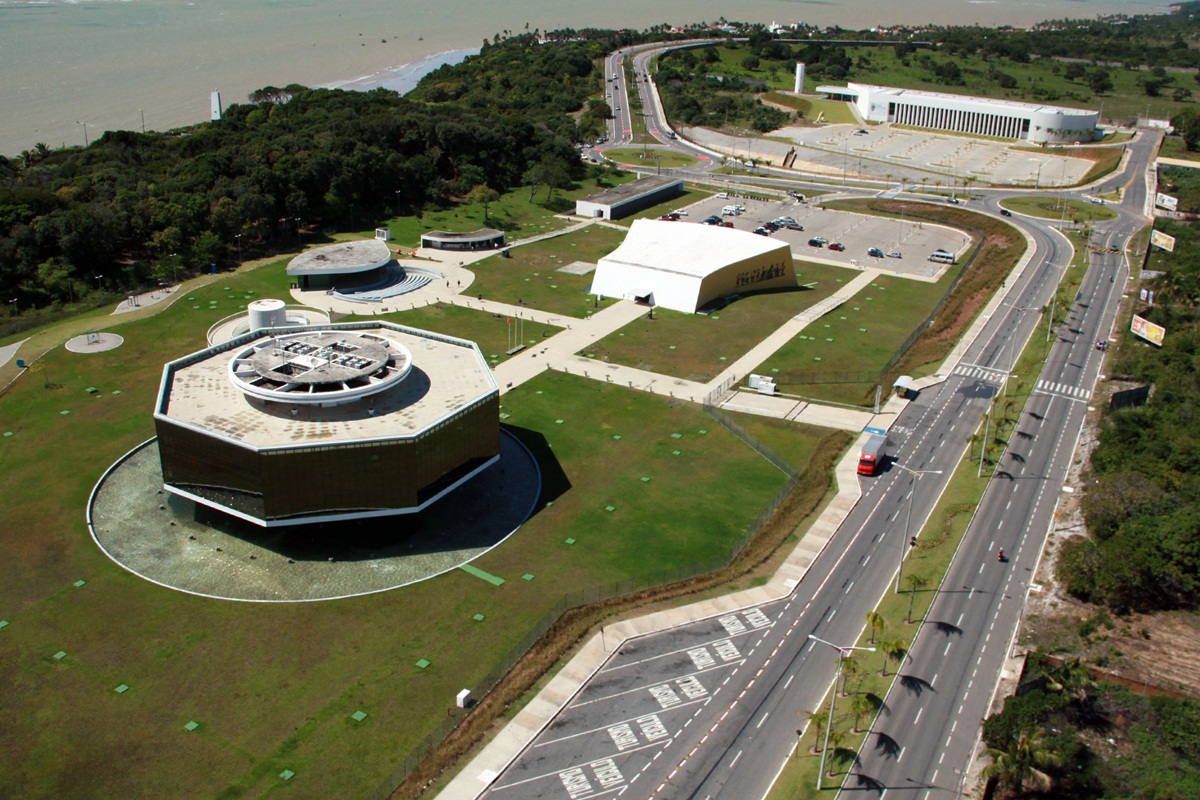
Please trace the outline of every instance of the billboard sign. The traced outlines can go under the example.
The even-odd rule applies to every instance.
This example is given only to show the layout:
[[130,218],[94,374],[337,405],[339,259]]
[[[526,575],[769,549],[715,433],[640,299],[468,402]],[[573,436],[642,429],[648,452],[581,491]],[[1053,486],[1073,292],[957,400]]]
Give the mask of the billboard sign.
[[1159,207],[1174,212],[1178,210],[1178,198],[1161,193],[1156,193],[1155,204]]
[[1135,335],[1157,346],[1162,346],[1165,336],[1165,328],[1149,321],[1135,314],[1132,319],[1131,332]]
[[1151,245],[1168,251],[1173,252],[1175,244],[1175,238],[1159,231],[1155,230],[1151,232]]

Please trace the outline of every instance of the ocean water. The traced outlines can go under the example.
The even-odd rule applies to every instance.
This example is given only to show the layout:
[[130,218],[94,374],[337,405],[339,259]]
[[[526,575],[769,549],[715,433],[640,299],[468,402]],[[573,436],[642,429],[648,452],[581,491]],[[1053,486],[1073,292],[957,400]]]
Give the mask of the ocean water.
[[684,0],[579,2],[575,0],[505,0],[482,4],[476,0],[441,0],[437,3],[389,0],[0,0],[0,153],[12,155],[41,141],[53,147],[79,145],[109,129],[164,129],[209,119],[209,92],[220,91],[225,105],[244,101],[249,92],[267,85],[299,84],[361,88],[381,84],[404,91],[432,65],[456,58],[498,32],[530,29],[644,27],[730,18],[745,21],[819,24],[857,28],[900,23],[1029,24],[1046,19],[1118,13],[1166,13],[1168,4],[1159,0],[883,0],[742,0],[736,4],[711,0]]

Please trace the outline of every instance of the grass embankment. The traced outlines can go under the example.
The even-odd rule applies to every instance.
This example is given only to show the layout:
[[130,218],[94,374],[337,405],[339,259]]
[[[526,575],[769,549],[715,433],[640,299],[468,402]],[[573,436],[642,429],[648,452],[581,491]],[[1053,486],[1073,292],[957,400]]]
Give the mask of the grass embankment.
[[797,262],[800,284],[816,283],[812,289],[749,294],[714,313],[706,316],[656,309],[652,320],[645,316],[581,351],[582,355],[681,378],[705,382],[709,381],[792,317],[835,292],[844,283],[854,278],[856,271],[825,265]]
[[1048,153],[1091,161],[1092,165],[1080,180],[1074,185],[1079,186],[1086,185],[1103,177],[1113,172],[1119,165],[1124,152],[1124,148],[1106,146],[1104,147],[1076,147],[1046,150],[1045,148],[1021,147],[1012,149],[1024,152]]
[[492,368],[511,357],[506,352],[520,343],[530,348],[561,330],[561,326],[548,325],[528,320],[493,314],[479,310],[444,304],[435,304],[401,312],[388,318],[401,324],[446,333],[476,342]]
[[1040,218],[1057,220],[1065,218],[1074,222],[1091,220],[1106,221],[1117,217],[1116,212],[1106,206],[1069,198],[1050,196],[1019,196],[1003,199],[1001,206],[1013,212]]
[[1200,161],[1200,151],[1188,151],[1182,138],[1178,136],[1167,136],[1163,141],[1159,153],[1161,157],[1192,161]]
[[708,574],[653,589],[633,593],[567,611],[558,622],[508,674],[499,686],[471,711],[462,724],[410,777],[395,795],[398,800],[408,800],[423,796],[422,787],[433,781],[444,781],[450,769],[481,739],[494,733],[497,718],[508,716],[527,701],[527,693],[595,626],[605,619],[637,608],[696,595],[724,586],[746,574],[771,557],[821,505],[831,487],[833,467],[854,438],[849,433],[838,431],[826,435],[817,442],[795,488],[731,564]]
[[[871,401],[875,385],[889,386],[898,375],[925,376],[941,363],[993,293],[1002,284],[1025,251],[1024,238],[1009,224],[961,208],[873,199],[831,202],[829,207],[854,212],[925,221],[962,229],[972,234],[978,246],[974,259],[951,269],[934,285],[885,275],[835,311],[816,322],[753,371],[774,376],[781,392],[841,403],[860,404]],[[884,374],[884,370],[902,342],[920,326],[942,298],[946,298],[933,320]]]
[[[5,641],[0,666],[23,689],[7,699],[7,723],[0,732],[4,782],[34,797],[61,794],[87,782],[120,796],[166,795],[182,784],[201,796],[259,796],[277,789],[284,768],[298,773],[289,785],[312,797],[369,792],[441,723],[457,689],[478,683],[566,595],[623,581],[646,583],[690,563],[722,558],[785,480],[780,473],[696,408],[570,376],[548,374],[504,396],[519,433],[556,458],[542,465],[555,504],[533,517],[517,535],[479,561],[480,567],[509,581],[499,588],[459,571],[385,594],[327,603],[267,605],[212,601],[163,589],[123,572],[91,544],[81,514],[94,481],[122,454],[154,433],[151,414],[163,362],[201,348],[208,325],[287,283],[280,264],[184,290],[174,306],[140,320],[133,315],[113,327],[126,341],[116,350],[83,355],[55,348],[42,359],[44,373],[19,380],[0,401],[6,436],[0,439],[0,498],[6,521],[0,529],[0,591]],[[369,714],[361,723],[349,719],[356,709]],[[427,670],[412,666],[421,657],[433,662]],[[722,492],[695,492],[697,486],[718,486]],[[121,682],[133,688],[122,695],[112,691]],[[193,733],[182,728],[191,719],[201,724]],[[563,530],[578,541],[567,546]]]

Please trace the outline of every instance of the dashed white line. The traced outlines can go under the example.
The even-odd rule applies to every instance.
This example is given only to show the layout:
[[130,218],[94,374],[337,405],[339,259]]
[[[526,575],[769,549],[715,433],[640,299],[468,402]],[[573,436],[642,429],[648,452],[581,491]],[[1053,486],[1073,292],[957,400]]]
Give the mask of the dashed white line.
[[761,727],[768,717],[770,712],[766,712],[760,720],[758,724],[756,725],[756,729]]

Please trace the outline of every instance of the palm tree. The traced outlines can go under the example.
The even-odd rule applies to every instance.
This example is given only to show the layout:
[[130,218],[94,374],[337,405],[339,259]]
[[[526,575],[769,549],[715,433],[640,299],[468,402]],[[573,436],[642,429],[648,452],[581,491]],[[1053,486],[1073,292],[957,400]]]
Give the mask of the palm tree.
[[[846,740],[846,735],[844,732],[831,729],[828,735],[829,746],[836,756],[841,749],[841,744]],[[829,760],[829,768],[827,777],[836,777],[835,763],[838,759],[834,758]]]
[[860,693],[855,695],[851,701],[851,708],[854,719],[854,724],[852,732],[856,734],[861,733],[863,729],[860,723],[863,718],[869,716],[875,709],[875,705],[870,696],[864,693]]
[[928,586],[929,582],[925,577],[913,574],[911,574],[905,577],[910,587],[910,603],[907,618],[907,623],[912,624],[912,611],[916,593],[920,590]]
[[1004,794],[1016,794],[1028,785],[1042,792],[1049,791],[1052,782],[1042,769],[1062,765],[1062,758],[1045,743],[1041,729],[1035,728],[1021,733],[1008,749],[990,748],[985,751],[985,756],[991,759],[991,763],[982,771],[985,778],[996,778]]
[[874,610],[866,613],[866,622],[871,630],[870,644],[874,645],[876,642],[876,636],[884,629],[886,624],[883,616]]
[[812,711],[803,710],[796,713],[804,718],[815,727],[815,738],[813,747],[809,750],[813,754],[821,753],[822,743],[821,733],[828,723],[829,717],[828,711],[824,710]]
[[853,676],[857,676],[861,671],[861,667],[856,656],[852,653],[840,657],[838,660],[839,667],[842,672],[843,676],[841,696],[848,696],[848,681]]
[[1085,700],[1092,683],[1090,670],[1079,658],[1075,657],[1047,670],[1046,675],[1049,682],[1048,688],[1055,692],[1064,692],[1073,700]]
[[895,660],[897,663],[897,670],[907,653],[907,642],[902,638],[898,638],[888,641],[880,642],[880,649],[884,656],[883,667],[880,672],[881,676],[887,676],[886,666],[889,660]]
[[973,460],[972,455],[974,446],[981,438],[982,434],[977,432],[969,435],[968,440],[969,451],[968,454],[968,461]]

